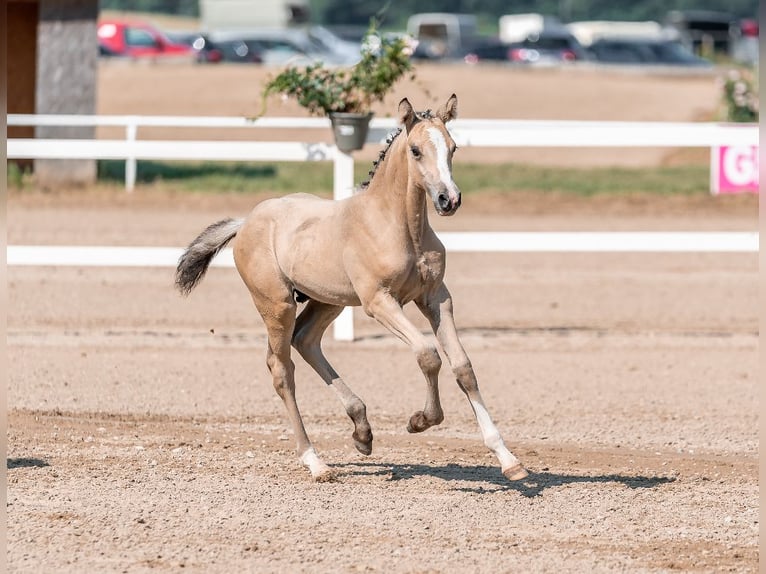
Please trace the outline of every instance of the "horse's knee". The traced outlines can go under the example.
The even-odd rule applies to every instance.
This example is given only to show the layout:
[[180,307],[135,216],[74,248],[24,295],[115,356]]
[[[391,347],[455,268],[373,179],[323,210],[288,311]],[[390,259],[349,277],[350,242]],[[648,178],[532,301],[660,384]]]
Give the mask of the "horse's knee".
[[291,392],[294,388],[294,382],[293,378],[294,368],[294,364],[291,359],[281,359],[271,352],[267,359],[267,365],[272,376],[274,388],[279,396],[284,399],[286,393]]
[[452,367],[453,373],[460,387],[465,391],[477,390],[478,386],[475,374],[472,365],[467,358],[464,360],[459,362]]
[[432,345],[427,345],[417,351],[417,360],[420,367],[423,372],[429,375],[434,374],[432,375],[438,374],[442,364],[442,362],[436,347]]

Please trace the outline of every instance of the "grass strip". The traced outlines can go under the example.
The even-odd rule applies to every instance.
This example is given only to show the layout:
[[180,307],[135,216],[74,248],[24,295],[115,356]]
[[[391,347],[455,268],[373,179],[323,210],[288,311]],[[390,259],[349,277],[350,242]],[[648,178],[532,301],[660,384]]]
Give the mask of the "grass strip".
[[[584,169],[549,167],[514,164],[461,164],[454,176],[463,193],[471,194],[484,192],[509,193],[516,191],[550,193],[585,197],[598,195],[641,194],[674,195],[709,194],[709,168],[704,165],[692,165],[632,168],[590,168]],[[280,193],[307,192],[323,195],[332,194],[332,164],[324,162],[311,163],[175,162],[139,161],[137,183],[142,186],[160,186],[182,191],[206,193]],[[98,176],[101,183],[121,184],[124,180],[125,166],[123,161],[98,161]],[[355,184],[365,180],[370,166],[368,162],[357,162],[355,169]]]

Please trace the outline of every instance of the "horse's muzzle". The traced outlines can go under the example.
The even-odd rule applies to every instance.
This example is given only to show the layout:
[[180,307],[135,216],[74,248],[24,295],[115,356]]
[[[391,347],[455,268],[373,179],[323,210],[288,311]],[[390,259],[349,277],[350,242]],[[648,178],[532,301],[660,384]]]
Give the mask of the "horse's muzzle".
[[450,194],[445,190],[438,192],[434,201],[434,205],[436,210],[439,215],[446,216],[453,215],[461,205],[461,195],[459,191],[454,194]]

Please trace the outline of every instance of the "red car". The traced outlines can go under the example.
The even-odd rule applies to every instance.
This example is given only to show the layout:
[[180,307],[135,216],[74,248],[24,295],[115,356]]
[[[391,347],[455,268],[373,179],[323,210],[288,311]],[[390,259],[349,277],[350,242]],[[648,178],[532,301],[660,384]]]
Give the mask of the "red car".
[[174,56],[192,56],[194,52],[193,48],[187,45],[174,42],[153,25],[144,22],[116,20],[101,20],[98,24],[97,32],[100,50],[101,54],[136,58]]

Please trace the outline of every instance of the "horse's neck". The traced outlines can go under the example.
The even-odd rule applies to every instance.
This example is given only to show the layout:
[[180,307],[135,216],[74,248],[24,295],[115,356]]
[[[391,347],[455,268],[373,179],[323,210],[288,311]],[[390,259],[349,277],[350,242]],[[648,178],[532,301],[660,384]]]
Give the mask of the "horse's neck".
[[393,220],[404,224],[403,230],[413,247],[418,261],[422,258],[422,237],[428,225],[427,207],[423,190],[416,188],[409,179],[407,160],[405,153],[406,145],[406,136],[403,132],[394,142],[388,152],[387,156],[371,180],[369,189],[370,193],[384,198],[382,204],[386,206],[386,210],[393,210],[396,214]]

